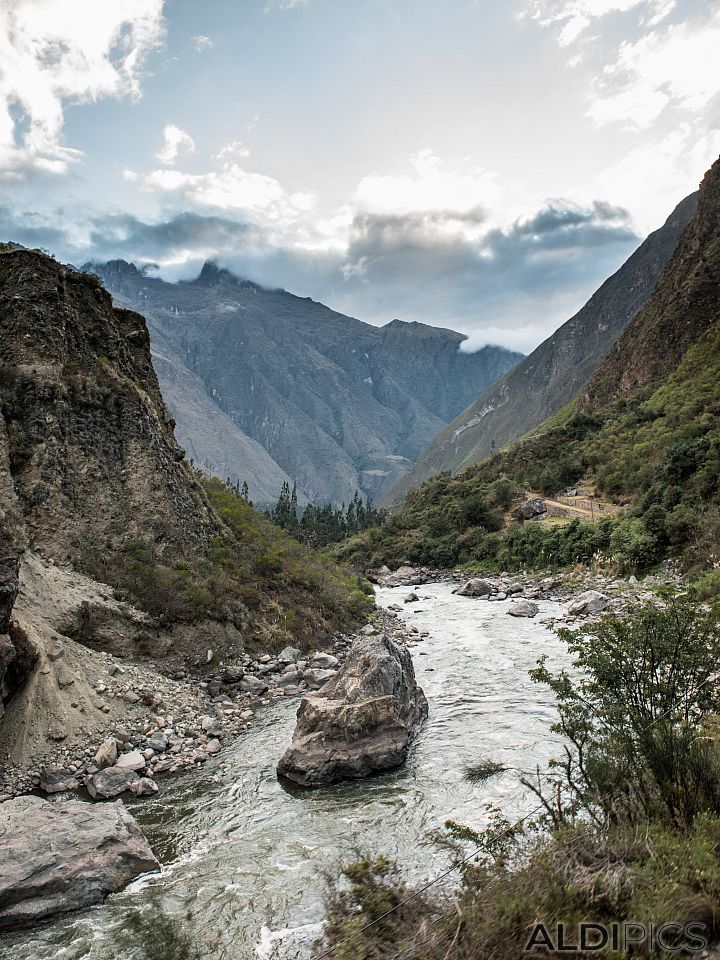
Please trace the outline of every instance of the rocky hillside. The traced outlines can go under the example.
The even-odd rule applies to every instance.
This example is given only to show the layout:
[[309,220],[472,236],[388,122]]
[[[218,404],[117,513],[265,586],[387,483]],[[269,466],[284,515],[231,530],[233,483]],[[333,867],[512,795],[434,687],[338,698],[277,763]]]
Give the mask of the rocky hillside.
[[[508,568],[571,564],[599,559],[630,570],[645,569],[667,556],[683,555],[688,566],[720,583],[717,571],[720,521],[720,159],[704,177],[695,211],[653,293],[574,401],[531,436],[453,477],[443,473],[409,494],[403,510],[384,527],[356,539],[338,552],[359,564],[410,562],[450,564],[465,560]],[[580,483],[591,504],[599,498],[616,510],[575,511],[575,519],[535,520],[533,511],[512,521],[510,512],[531,490],[550,497]]]
[[481,461],[545,421],[574,397],[635,314],[646,301],[674,251],[685,227],[697,208],[697,193],[684,199],[671,214],[663,226],[648,237],[622,267],[603,284],[583,308],[506,375],[486,391],[434,438],[413,469],[384,497],[387,504],[399,503],[409,489],[441,470],[456,470]]
[[122,260],[86,266],[100,276],[118,303],[141,311],[148,318],[161,388],[178,424],[177,435],[197,463],[217,474],[248,481],[255,502],[275,500],[285,477],[297,482],[299,495],[315,502],[349,502],[356,488],[376,499],[409,470],[419,454],[440,429],[516,363],[521,356],[492,345],[472,355],[459,352],[462,336],[452,331],[396,320],[381,329],[334,312],[321,304],[278,290],[266,290],[208,262],[195,281],[171,284],[150,276]]

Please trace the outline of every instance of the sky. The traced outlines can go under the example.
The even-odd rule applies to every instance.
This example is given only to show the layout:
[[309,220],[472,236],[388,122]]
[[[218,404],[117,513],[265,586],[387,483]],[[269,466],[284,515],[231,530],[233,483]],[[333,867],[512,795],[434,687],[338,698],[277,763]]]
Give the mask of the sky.
[[208,257],[261,284],[286,289],[377,325],[398,318],[454,328],[468,335],[464,350],[495,342],[527,353],[565,321],[697,184],[720,150],[720,0],[101,0],[0,0],[0,238],[43,247],[72,264],[122,257],[168,279],[190,279]]

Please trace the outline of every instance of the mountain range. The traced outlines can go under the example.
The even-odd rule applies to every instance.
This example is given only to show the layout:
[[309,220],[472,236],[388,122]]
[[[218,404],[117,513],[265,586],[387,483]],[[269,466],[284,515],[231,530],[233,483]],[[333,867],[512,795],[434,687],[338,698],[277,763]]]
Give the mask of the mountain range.
[[460,351],[464,336],[451,330],[395,320],[380,328],[340,314],[311,299],[262,288],[208,261],[195,281],[169,283],[121,259],[83,267],[99,276],[118,304],[138,311],[146,316],[151,334],[153,356],[163,394],[177,423],[176,436],[194,462],[213,473],[249,484],[251,496],[256,503],[274,502],[284,481],[297,484],[299,501],[348,503],[356,489],[376,500],[404,476],[433,437],[475,398],[522,359],[522,355],[491,345],[471,354]]

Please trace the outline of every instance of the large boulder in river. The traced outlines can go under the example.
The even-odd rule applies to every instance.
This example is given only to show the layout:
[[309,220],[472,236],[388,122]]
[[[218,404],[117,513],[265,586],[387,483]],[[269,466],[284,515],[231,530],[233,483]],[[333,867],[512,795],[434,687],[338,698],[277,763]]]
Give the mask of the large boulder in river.
[[134,819],[120,802],[98,805],[74,801],[49,802],[36,797],[25,796],[0,803],[0,930],[35,923],[57,914],[80,909],[99,902],[141,874],[159,869],[159,865]]
[[477,597],[489,597],[494,591],[493,585],[489,582],[480,578],[474,578],[467,581],[452,592],[458,596]]
[[319,690],[301,701],[292,743],[278,764],[278,774],[304,786],[317,787],[345,780],[359,779],[396,767],[402,763],[428,712],[427,699],[416,683],[411,655],[386,636],[362,636],[356,640],[341,670]]
[[531,618],[536,616],[539,610],[538,604],[526,599],[521,599],[512,603],[506,612],[509,615],[516,617],[524,617]]

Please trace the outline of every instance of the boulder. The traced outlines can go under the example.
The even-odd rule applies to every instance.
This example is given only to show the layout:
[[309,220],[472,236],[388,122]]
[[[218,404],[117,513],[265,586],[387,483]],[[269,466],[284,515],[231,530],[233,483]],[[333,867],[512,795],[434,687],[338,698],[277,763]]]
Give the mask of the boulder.
[[513,601],[506,612],[509,615],[516,617],[524,617],[531,618],[536,616],[539,611],[538,604],[526,599],[522,599],[517,601]]
[[40,771],[40,789],[49,794],[54,793],[77,789],[79,785],[75,775],[71,772],[60,766],[45,766]]
[[454,590],[453,593],[460,596],[477,597],[482,597],[489,596],[493,593],[494,589],[493,585],[489,582],[480,578],[474,578],[467,581],[459,587]]
[[416,682],[410,653],[385,636],[362,637],[355,641],[343,666],[320,690],[301,701],[292,742],[278,765],[278,774],[304,786],[317,787],[345,780],[359,779],[396,767],[402,763],[428,712],[427,700]]
[[531,498],[522,503],[514,512],[513,515],[516,519],[523,521],[537,519],[547,514],[548,508],[544,500],[540,498]]
[[[336,669],[339,667],[340,663],[337,657],[324,652],[319,652],[311,659],[311,668],[316,669],[325,670]],[[373,635],[373,634],[363,631],[364,635]]]
[[116,766],[112,766],[93,774],[85,783],[86,788],[92,799],[108,799],[119,795],[127,790],[141,778],[132,770]]
[[304,671],[304,679],[310,689],[317,690],[336,675],[336,670],[330,669],[319,669],[311,668]]
[[95,754],[92,762],[101,770],[114,765],[116,763],[118,755],[117,742],[114,738],[109,738],[102,743]]
[[268,689],[268,684],[262,680],[251,675],[246,675],[243,679],[240,684],[241,691],[255,696],[262,696]]
[[122,769],[136,771],[144,769],[146,762],[142,753],[138,750],[133,750],[126,753],[122,754],[117,758],[116,766]]
[[0,803],[0,928],[8,929],[36,923],[58,914],[84,908],[99,902],[141,874],[159,869],[159,865],[139,827],[121,802],[104,805],[94,805],[73,800],[51,802],[29,795]]
[[226,665],[223,669],[221,676],[222,676],[222,681],[227,684],[234,684],[238,683],[243,679],[244,673],[244,669],[238,665]]
[[566,606],[567,613],[571,616],[586,615],[598,613],[604,610],[607,606],[609,601],[607,597],[595,590],[588,590],[577,597]]
[[404,598],[404,603],[419,602],[420,598],[413,590]]
[[140,797],[153,795],[158,793],[158,787],[155,781],[147,777],[137,778],[137,781],[130,785],[130,791],[136,796]]
[[277,659],[282,664],[287,664],[296,663],[302,657],[302,653],[300,649],[292,646],[286,646],[280,653]]

